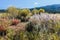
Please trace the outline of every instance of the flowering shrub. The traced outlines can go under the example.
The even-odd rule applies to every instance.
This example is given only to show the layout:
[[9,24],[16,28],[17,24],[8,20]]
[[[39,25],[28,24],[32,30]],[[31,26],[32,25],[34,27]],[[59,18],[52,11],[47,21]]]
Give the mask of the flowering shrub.
[[7,27],[11,24],[10,20],[8,20],[0,18],[0,36],[2,36],[6,35],[6,31]]
[[[59,18],[60,16],[58,14],[40,14],[40,15],[34,15],[30,18],[29,23],[27,24],[26,31],[30,33],[31,32],[31,33],[36,35],[36,38],[37,40],[59,40],[60,38],[59,38],[60,36],[58,36],[58,34],[59,32],[58,31],[60,29],[60,18]],[[36,35],[36,32],[39,36]],[[35,36],[33,35],[33,36]],[[52,36],[52,35],[54,35]],[[60,34],[59,34],[60,35]],[[31,37],[32,38],[32,37]],[[33,37],[34,38],[34,37]],[[34,40],[34,39],[33,39]]]
[[0,31],[5,31],[6,30],[1,24],[0,27]]
[[1,25],[5,28],[6,28],[11,25],[11,20],[8,19],[8,20],[4,18],[2,18],[4,19],[0,18],[0,25]]
[[[2,19],[0,20],[0,24],[4,26],[1,26],[1,28],[5,29],[4,28],[7,28],[6,30],[7,30],[7,35],[1,38],[0,36],[0,40],[5,40],[6,39],[6,40],[60,40],[60,15],[57,14],[40,14],[39,16],[38,14],[34,15],[30,17],[29,22],[20,23],[20,20],[17,19],[10,20],[9,21],[5,19],[2,21]],[[15,27],[9,25],[11,25],[11,23],[16,23],[14,24],[15,25]],[[27,26],[25,27],[25,25]],[[5,27],[3,28],[3,27]],[[27,25],[26,24],[27,24]],[[8,27],[8,28],[7,28]]]
[[13,19],[12,21],[12,25],[17,25],[19,22],[20,24],[20,20],[16,19]]

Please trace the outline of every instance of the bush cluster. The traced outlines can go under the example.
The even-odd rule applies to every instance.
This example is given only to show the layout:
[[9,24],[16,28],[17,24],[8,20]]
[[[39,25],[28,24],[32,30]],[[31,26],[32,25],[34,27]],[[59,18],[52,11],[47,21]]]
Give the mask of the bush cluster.
[[[33,38],[31,37],[31,34],[30,34],[30,37],[29,38],[31,37],[32,38],[32,40],[60,40],[60,36],[59,35],[60,35],[59,29],[60,30],[60,20],[57,15],[53,15],[53,14],[51,15],[50,14],[40,14],[40,15],[33,15],[29,21],[29,23],[27,24],[26,30],[28,33],[32,33]],[[36,39],[34,38],[36,36]],[[34,35],[34,34],[36,34]],[[53,16],[52,15],[53,15]],[[58,18],[58,19],[57,18]],[[37,34],[37,35],[36,35]],[[34,39],[33,39],[34,38]]]

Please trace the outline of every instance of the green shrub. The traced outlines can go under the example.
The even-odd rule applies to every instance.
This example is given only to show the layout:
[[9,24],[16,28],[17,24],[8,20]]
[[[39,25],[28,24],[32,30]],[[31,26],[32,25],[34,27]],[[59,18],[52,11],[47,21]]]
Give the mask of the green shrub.
[[36,14],[40,13],[39,12],[37,9],[33,9],[32,12],[33,15]]
[[25,18],[29,15],[30,11],[29,9],[22,9],[21,11],[20,9],[17,17],[19,20],[20,18],[22,22],[26,22],[27,19]]

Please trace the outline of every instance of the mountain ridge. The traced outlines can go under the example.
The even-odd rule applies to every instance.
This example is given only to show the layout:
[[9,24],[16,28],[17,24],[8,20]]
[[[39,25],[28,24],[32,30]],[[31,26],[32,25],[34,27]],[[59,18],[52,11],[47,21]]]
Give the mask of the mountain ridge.
[[[38,10],[42,8],[43,10],[44,8],[45,12],[52,13],[60,13],[60,4],[52,4],[54,5],[49,5],[40,7],[30,8],[28,8],[32,11],[34,9],[38,9]],[[2,13],[7,11],[5,10],[7,9],[0,9],[0,14],[2,11]],[[18,7],[17,9],[19,10]]]
[[[38,10],[42,8],[43,9],[47,12],[52,13],[60,13],[60,4],[53,4],[55,5],[49,5],[40,7],[36,7],[35,9],[38,9]],[[33,10],[34,8],[32,8],[29,10]]]

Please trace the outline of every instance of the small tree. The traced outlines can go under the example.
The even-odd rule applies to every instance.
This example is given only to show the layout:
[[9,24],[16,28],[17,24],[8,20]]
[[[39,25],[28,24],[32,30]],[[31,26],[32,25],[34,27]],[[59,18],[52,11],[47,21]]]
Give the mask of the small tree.
[[32,12],[32,14],[38,14],[38,10],[37,9],[33,9]]
[[16,17],[18,15],[18,11],[20,10],[18,10],[14,7],[10,7],[7,9],[8,13],[11,13],[9,14],[13,16],[11,17]]
[[22,9],[21,13],[19,14],[22,16],[26,17],[30,12],[30,10],[28,9]]
[[29,9],[22,9],[18,11],[20,12],[19,13],[18,18],[19,18],[24,21],[25,21],[27,16],[29,15],[30,11]]
[[39,13],[44,13],[46,11],[43,9],[39,9]]

